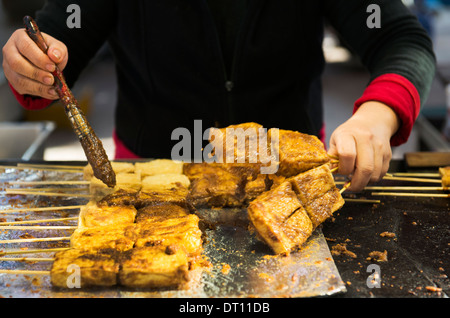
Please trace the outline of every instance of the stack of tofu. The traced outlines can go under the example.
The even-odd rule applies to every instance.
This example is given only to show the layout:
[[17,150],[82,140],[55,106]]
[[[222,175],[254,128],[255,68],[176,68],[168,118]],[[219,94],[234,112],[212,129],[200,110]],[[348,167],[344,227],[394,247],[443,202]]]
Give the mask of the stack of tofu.
[[174,187],[182,187],[189,188],[190,182],[188,178],[182,174],[183,166],[182,162],[163,159],[157,159],[157,160],[132,163],[126,162],[110,162],[116,175],[116,186],[112,188],[107,187],[102,181],[93,176],[93,171],[91,166],[87,165],[84,170],[84,179],[90,182],[90,193],[95,198],[101,198],[119,190],[119,189],[133,191],[137,192],[141,190],[146,191],[166,189],[170,189]]
[[[277,158],[278,171],[273,174],[260,174],[263,163],[241,163],[185,164],[184,171],[191,183],[191,188],[188,198],[195,207],[247,207],[249,219],[259,235],[277,254],[287,254],[303,245],[314,230],[324,221],[344,205],[344,201],[339,191],[336,187],[329,165],[330,158],[327,154],[321,141],[317,137],[293,131],[269,129],[267,133],[267,147],[277,153],[273,158]],[[234,159],[243,158],[258,158],[261,149],[245,147],[246,154],[238,149],[234,154]],[[245,123],[245,124],[229,126],[235,129],[240,127],[244,129],[251,128],[258,129],[263,126],[255,123]],[[226,140],[226,128],[223,128],[219,140],[220,144],[236,144],[236,140]],[[269,145],[276,134],[278,142]],[[223,157],[224,151],[215,153]]]
[[[181,171],[180,163],[163,160],[149,165],[142,163],[134,166],[134,173],[130,166],[126,172],[118,172],[128,164],[123,163],[114,165],[117,169],[117,175],[124,178],[118,180],[118,189],[96,201],[92,200],[80,210],[79,227],[71,237],[71,249],[57,253],[51,271],[51,279],[53,286],[64,288],[70,286],[68,280],[78,279],[68,269],[70,265],[78,267],[80,287],[103,286],[113,286],[118,285],[136,288],[182,288],[189,282],[190,270],[203,252],[202,233],[199,227],[199,218],[191,212],[186,200],[188,188],[179,184],[169,187],[162,174],[150,173],[150,169],[143,168],[160,166],[159,173],[169,166],[177,168],[163,175],[174,175]],[[132,180],[132,175],[145,176],[131,186],[125,180]],[[149,178],[150,187],[146,187],[146,182]],[[157,187],[156,179],[162,180]],[[174,177],[169,180],[181,180]],[[123,185],[119,180],[124,180]]]
[[[93,176],[91,167],[87,166],[84,172],[86,179],[91,181],[92,200],[80,210],[79,228],[71,236],[71,249],[57,254],[51,272],[53,286],[65,288],[73,277],[67,270],[70,264],[80,267],[81,287],[118,285],[135,288],[181,288],[189,282],[190,271],[201,259],[203,248],[202,233],[196,213],[196,208],[247,208],[249,220],[260,238],[278,254],[287,254],[303,245],[314,230],[344,204],[329,167],[329,158],[321,142],[315,137],[288,130],[269,130],[267,134],[269,144],[276,133],[279,143],[267,147],[277,152],[277,173],[263,174],[261,169],[266,163],[258,162],[248,163],[184,163],[162,159],[137,163],[111,162],[116,175],[117,185],[112,190]],[[235,157],[258,158],[262,149],[246,147],[244,153],[236,152]],[[232,127],[262,127],[253,122]],[[223,139],[219,142],[230,142]],[[219,152],[215,155],[225,155]]]

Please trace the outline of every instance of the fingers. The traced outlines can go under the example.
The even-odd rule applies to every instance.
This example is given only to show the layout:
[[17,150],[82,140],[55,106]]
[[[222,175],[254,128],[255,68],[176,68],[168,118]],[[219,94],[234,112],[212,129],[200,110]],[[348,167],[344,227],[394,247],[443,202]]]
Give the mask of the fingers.
[[49,48],[48,47],[47,55],[58,67],[61,71],[66,67],[68,60],[68,52],[67,48],[64,43],[63,43],[52,37],[44,33],[42,34]]
[[54,78],[51,72],[55,71],[57,65],[61,70],[66,66],[68,59],[67,49],[63,43],[43,33],[43,35],[49,47],[47,54],[41,51],[39,47],[29,38],[24,29],[15,31],[3,48],[3,67],[5,75],[12,86],[21,94],[26,94],[38,96],[49,99],[55,99],[59,98],[52,87],[54,82]]
[[378,138],[367,131],[353,131],[351,133],[336,131],[332,136],[330,143],[330,149],[329,154],[339,157],[339,166],[338,173],[351,176],[351,184],[348,191],[361,191],[369,183],[379,181],[385,175],[389,168],[389,163],[392,157],[390,146],[383,142]]

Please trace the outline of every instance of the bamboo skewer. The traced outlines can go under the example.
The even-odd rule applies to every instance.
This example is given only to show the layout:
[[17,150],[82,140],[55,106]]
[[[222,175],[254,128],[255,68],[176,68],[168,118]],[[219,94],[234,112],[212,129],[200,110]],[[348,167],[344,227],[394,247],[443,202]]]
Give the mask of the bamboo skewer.
[[72,210],[81,208],[84,205],[71,205],[73,206],[69,206],[49,207],[42,207],[28,208],[24,208],[10,209],[0,210],[0,214],[12,213],[21,212],[38,212],[53,211],[57,211]]
[[78,181],[74,180],[74,181],[53,180],[52,180],[47,180],[43,181],[9,181],[8,183],[11,185],[89,185],[91,181]]
[[409,191],[446,191],[450,190],[450,188],[446,187],[431,187],[433,186],[427,187],[407,186],[368,186],[363,189],[365,190],[388,190]]
[[424,193],[413,193],[395,192],[373,192],[372,195],[375,196],[396,196],[415,197],[426,197],[431,198],[429,197],[446,198],[450,198],[450,194],[444,194]]
[[13,274],[20,275],[18,274],[27,275],[50,275],[51,272],[49,271],[42,271],[24,270],[0,270],[0,274]]
[[25,243],[40,242],[53,241],[57,241],[70,240],[70,237],[48,237],[46,238],[32,238],[18,239],[4,240],[0,240],[0,244],[20,243]]
[[341,194],[346,190],[348,189],[349,186],[350,188],[351,182],[349,182],[345,184],[344,185],[343,187],[340,191]]
[[40,167],[17,166],[15,166],[1,165],[0,168],[1,169],[7,169],[26,170],[32,170],[45,171],[49,171],[58,172],[58,171],[70,173],[82,173],[82,170],[78,169],[63,169],[51,168],[46,166]]
[[79,227],[77,226],[35,226],[37,225],[31,226],[14,226],[8,225],[10,226],[0,226],[0,230],[71,230],[76,229]]
[[26,195],[41,196],[52,196],[69,197],[90,198],[91,198],[91,195],[85,194],[70,193],[50,192],[43,192],[36,190],[16,189],[6,189],[6,194]]
[[32,258],[34,257],[29,258],[25,257],[0,257],[0,262],[4,261],[8,261],[27,262],[53,262],[54,260],[54,258]]
[[367,203],[381,203],[381,201],[379,200],[363,199],[344,198],[344,199],[346,202],[350,202]]
[[73,192],[77,192],[73,194],[84,194],[78,192],[85,192],[88,190],[85,188],[77,188],[57,187],[53,187],[51,188],[12,188],[5,190],[8,194],[8,192],[19,190],[18,191],[43,192],[49,192],[66,193],[70,194]]
[[71,249],[70,247],[65,247],[67,248],[53,248],[43,249],[23,250],[3,251],[0,250],[0,256],[8,255],[23,254],[45,253],[47,253],[63,251]]
[[386,176],[382,178],[385,180],[406,181],[418,182],[429,183],[437,183],[441,184],[443,182],[439,179],[432,179],[418,178],[400,177],[390,176]]
[[75,170],[73,169],[79,170],[83,170],[84,168],[84,166],[71,165],[61,165],[41,164],[36,164],[22,163],[18,163],[17,166],[21,167],[40,168],[45,168],[63,170]]
[[418,177],[437,178],[441,178],[441,175],[438,173],[412,173],[404,172],[406,173],[398,172],[397,173],[393,173],[393,176],[404,177]]
[[18,221],[4,222],[0,222],[0,225],[6,225],[25,224],[42,223],[55,222],[59,222],[71,220],[77,220],[80,218],[76,217],[68,217],[66,218],[58,218],[48,219],[34,220]]

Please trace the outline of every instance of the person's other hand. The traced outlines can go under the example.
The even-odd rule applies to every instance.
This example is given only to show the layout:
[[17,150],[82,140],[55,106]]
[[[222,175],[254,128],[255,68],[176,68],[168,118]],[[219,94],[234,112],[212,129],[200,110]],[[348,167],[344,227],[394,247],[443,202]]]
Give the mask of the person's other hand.
[[351,118],[337,128],[333,133],[330,140],[329,154],[339,158],[339,165],[338,174],[350,175],[351,181],[348,191],[361,191],[368,183],[378,181],[387,173],[392,155],[390,140],[393,135],[398,129],[400,124],[397,116],[393,110],[384,104],[374,101],[365,103],[361,106]]
[[54,82],[54,78],[51,72],[55,70],[56,64],[62,72],[68,62],[68,52],[67,48],[63,43],[44,33],[42,34],[49,48],[47,54],[43,53],[41,50],[27,34],[25,29],[19,29],[13,33],[3,48],[3,68],[6,78],[14,89],[19,93],[23,95],[32,95],[41,97],[52,100],[58,99],[58,95],[52,86]]

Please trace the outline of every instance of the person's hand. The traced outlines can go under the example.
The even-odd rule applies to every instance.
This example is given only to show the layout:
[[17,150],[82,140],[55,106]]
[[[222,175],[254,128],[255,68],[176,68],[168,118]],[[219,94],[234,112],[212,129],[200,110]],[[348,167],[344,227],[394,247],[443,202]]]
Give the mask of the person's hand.
[[3,48],[3,68],[6,78],[18,93],[37,96],[53,100],[58,99],[58,95],[52,86],[54,82],[54,78],[51,72],[55,71],[55,64],[63,71],[68,61],[68,53],[67,48],[63,43],[44,33],[42,34],[49,48],[47,54],[43,53],[41,50],[27,34],[25,29],[19,29],[14,32]]
[[377,102],[367,102],[361,106],[351,118],[337,128],[333,133],[330,140],[329,154],[339,158],[338,174],[349,175],[351,178],[351,184],[348,191],[360,191],[370,182],[377,182],[387,173],[392,155],[390,144],[390,140],[393,135],[398,130],[400,123],[398,118],[392,109],[384,104]]

